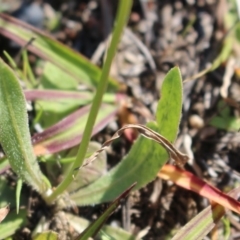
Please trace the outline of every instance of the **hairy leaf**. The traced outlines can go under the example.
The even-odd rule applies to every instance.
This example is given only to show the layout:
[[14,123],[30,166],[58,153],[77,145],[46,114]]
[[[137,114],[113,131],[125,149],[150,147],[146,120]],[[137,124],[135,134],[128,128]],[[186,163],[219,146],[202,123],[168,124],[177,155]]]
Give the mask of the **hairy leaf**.
[[[112,200],[131,184],[137,182],[135,189],[139,189],[151,181],[155,178],[160,168],[165,164],[168,159],[168,153],[162,146],[141,136],[136,140],[129,153],[120,163],[107,174],[99,179],[99,180],[71,195],[71,199],[75,201],[79,205],[98,203],[110,201]],[[158,106],[157,121],[158,124],[151,122],[146,126],[157,132],[162,134],[168,141],[173,142],[176,137],[181,115],[182,95],[181,76],[178,68],[176,66],[167,74],[164,80],[161,91],[161,98],[159,103],[161,107],[161,103],[162,99],[167,104],[171,105],[162,109]]]
[[21,178],[28,184],[38,191],[43,194],[47,191],[48,187],[46,183],[43,181],[43,177],[38,164],[32,148],[31,139],[28,126],[28,120],[26,108],[26,104],[23,92],[18,81],[13,72],[1,59],[0,62],[0,116],[1,114],[0,123],[0,142],[12,168],[17,174]]

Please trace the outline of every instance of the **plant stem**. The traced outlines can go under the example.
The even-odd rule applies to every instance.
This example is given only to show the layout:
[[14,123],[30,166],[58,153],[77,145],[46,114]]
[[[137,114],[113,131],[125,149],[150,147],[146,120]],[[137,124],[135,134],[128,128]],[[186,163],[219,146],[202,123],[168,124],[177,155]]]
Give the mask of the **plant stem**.
[[83,165],[84,160],[90,140],[92,131],[94,126],[97,115],[102,102],[103,95],[106,90],[108,82],[108,77],[111,65],[113,59],[119,43],[121,36],[123,30],[127,22],[130,12],[132,4],[132,0],[120,0],[117,13],[116,22],[113,33],[111,43],[107,51],[107,55],[106,60],[104,64],[102,72],[95,96],[92,104],[88,118],[81,143],[78,151],[76,159],[68,173],[65,179],[59,184],[55,190],[46,200],[48,203],[52,203],[58,196],[64,192],[73,180],[73,175],[77,168]]

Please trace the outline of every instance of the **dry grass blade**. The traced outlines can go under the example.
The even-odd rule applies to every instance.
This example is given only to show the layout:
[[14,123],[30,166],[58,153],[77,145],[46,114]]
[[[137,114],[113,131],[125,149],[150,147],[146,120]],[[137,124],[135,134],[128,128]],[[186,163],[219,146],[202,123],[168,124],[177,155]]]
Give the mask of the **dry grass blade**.
[[189,157],[186,155],[177,150],[168,140],[161,135],[149,128],[143,125],[137,124],[128,124],[118,130],[112,137],[112,138],[106,141],[99,150],[94,153],[86,162],[82,167],[83,167],[93,162],[101,152],[105,150],[111,143],[122,135],[125,130],[131,128],[136,129],[139,133],[145,137],[150,139],[158,143],[166,149],[170,156],[175,162],[177,166],[183,168],[184,164],[188,161]]
[[2,222],[7,215],[9,213],[10,209],[9,205],[6,206],[2,208],[0,208],[0,224]]

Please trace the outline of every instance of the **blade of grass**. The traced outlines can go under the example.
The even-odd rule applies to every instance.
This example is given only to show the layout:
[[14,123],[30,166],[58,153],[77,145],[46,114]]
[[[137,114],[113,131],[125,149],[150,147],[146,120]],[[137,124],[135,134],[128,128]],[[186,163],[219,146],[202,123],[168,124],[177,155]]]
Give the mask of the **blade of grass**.
[[[66,117],[57,123],[40,133],[35,134],[32,138],[34,145],[34,151],[36,155],[42,155],[46,154],[59,152],[63,150],[68,149],[79,144],[81,142],[82,136],[85,126],[87,119],[90,106],[88,105],[71,114]],[[91,136],[97,133],[101,130],[110,122],[114,120],[117,110],[114,106],[107,104],[102,104],[100,109],[101,109],[97,117],[95,125],[91,134]]]
[[[77,100],[78,102],[82,100],[84,101],[83,104],[84,104],[88,101],[90,102],[93,96],[91,92],[87,91],[79,92],[75,91],[71,91],[53,90],[47,90],[43,89],[45,90],[26,90],[25,89],[24,94],[27,100],[31,101],[40,100],[49,100],[47,101],[53,100],[51,101],[56,100],[54,101],[61,100],[59,101],[66,99]],[[81,102],[78,104],[81,105]]]
[[14,69],[17,69],[17,66],[15,62],[11,56],[5,51],[3,51],[4,56],[6,57],[9,62],[10,66]]
[[[35,124],[40,124],[42,129],[46,129],[56,124],[64,118],[68,118],[75,111],[80,107],[91,103],[95,93],[87,92],[88,91],[81,92],[71,91],[49,90],[26,90],[25,95],[27,100],[35,100],[35,108],[37,115],[34,121]],[[112,108],[112,113],[117,111],[118,107],[118,103],[121,96],[117,94],[108,93],[103,95],[103,102],[115,103],[111,105],[110,104],[101,106],[101,110],[103,110],[102,115],[106,112],[106,117],[109,113],[109,121],[111,121],[113,116],[110,114],[109,109]],[[87,122],[84,120],[84,124]],[[75,136],[78,133],[74,133]],[[81,117],[79,114],[79,118]]]
[[14,59],[5,51],[3,51],[4,56],[6,57],[9,63],[9,64],[14,71],[20,79],[24,79],[23,73],[22,73],[20,69],[18,69],[17,65]]
[[28,79],[31,87],[32,89],[36,84],[37,82],[35,78],[31,68],[30,65],[27,52],[25,49],[22,53],[23,61],[23,67],[26,79]]
[[[26,46],[30,39],[34,38],[35,40],[26,48],[40,57],[49,61],[53,63],[67,73],[75,78],[77,82],[81,82],[91,87],[95,87],[99,83],[99,79],[101,72],[99,68],[91,63],[87,58],[71,49],[65,45],[57,41],[50,36],[43,32],[21,21],[0,12],[0,33],[6,37],[11,39],[16,42],[22,46]],[[109,82],[109,90],[117,90],[119,87],[119,85],[114,78],[108,78]]]
[[[180,239],[190,240],[194,239],[195,240],[200,240],[204,238],[214,227],[221,218],[225,213],[225,210],[223,206],[215,203],[212,204],[212,205],[206,208],[198,214],[182,228],[178,231],[176,235],[171,239],[174,240],[182,240]],[[229,196],[234,198],[235,199],[239,198],[238,197],[240,188],[239,187],[227,193]]]
[[[116,239],[132,240],[136,240],[136,237],[130,233],[126,231],[121,228],[116,227],[108,225],[104,225],[101,230],[97,235],[97,238],[102,239],[103,239],[102,237],[103,233],[108,234],[108,236],[111,236],[111,239],[118,240]],[[76,231],[80,233],[81,232],[88,226],[89,226],[90,222],[88,220],[77,216],[69,213],[66,213],[66,216],[70,224]]]
[[[25,89],[24,94],[27,100],[31,101],[38,100],[52,100],[59,101],[67,99],[76,100],[79,102],[79,105],[84,105],[88,102],[91,102],[94,96],[92,92],[86,91],[76,92],[78,91],[71,91],[51,90],[26,90]],[[103,97],[103,102],[108,103],[117,103],[120,99],[124,97],[124,95],[123,94],[119,94],[105,93]]]
[[62,193],[63,193],[68,186],[72,181],[73,177],[72,176],[74,169],[82,165],[85,157],[90,140],[91,135],[100,106],[102,101],[103,95],[106,90],[108,82],[108,75],[110,70],[111,64],[117,49],[118,44],[120,40],[121,34],[127,22],[130,12],[132,4],[132,0],[123,0],[119,2],[117,15],[116,20],[116,24],[114,28],[112,39],[108,50],[106,59],[97,89],[88,118],[85,130],[84,131],[82,141],[80,145],[79,150],[77,154],[76,160],[72,166],[67,176],[60,184],[52,194],[49,198],[49,201],[53,201]]
[[20,199],[22,187],[23,184],[22,179],[18,179],[17,183],[16,192],[16,212],[18,215],[19,211],[20,203]]
[[131,186],[126,190],[112,203],[110,205],[102,215],[83,231],[75,240],[87,240],[90,238],[88,237],[93,237],[97,234],[104,224],[108,218],[113,212],[120,204],[123,199],[127,197],[127,196],[135,185],[134,183],[132,186]]

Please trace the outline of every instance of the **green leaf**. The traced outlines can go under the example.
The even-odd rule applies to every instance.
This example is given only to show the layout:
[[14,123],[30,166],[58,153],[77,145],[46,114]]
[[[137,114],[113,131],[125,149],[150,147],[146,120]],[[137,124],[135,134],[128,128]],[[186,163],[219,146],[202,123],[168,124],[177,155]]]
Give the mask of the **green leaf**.
[[[72,182],[67,189],[68,192],[72,192],[76,191],[85,186],[93,182],[99,178],[103,175],[106,174],[107,170],[106,152],[102,152],[98,157],[97,161],[94,161],[93,164],[87,166],[79,170],[75,176]],[[55,183],[59,181],[59,174],[64,177],[74,161],[75,160],[78,147],[74,147],[67,151],[64,151],[58,154],[58,156],[54,155],[50,155],[49,157],[43,159],[45,163],[45,168],[46,174],[51,182]],[[92,141],[89,144],[87,152],[86,157],[89,157],[102,146],[97,142]]]
[[238,131],[240,127],[240,120],[238,117],[232,116],[231,115],[230,107],[226,105],[227,104],[223,101],[219,101],[218,105],[217,109],[218,107],[219,116],[214,116],[209,122],[209,124],[219,129],[223,129],[229,131]]
[[39,80],[40,84],[40,88],[49,89],[53,89],[72,90],[76,90],[79,84],[74,77],[73,77],[65,71],[55,65],[50,62],[46,62],[43,69],[43,73]]
[[17,183],[16,192],[16,210],[17,214],[19,213],[20,201],[22,187],[23,181],[22,183],[22,179],[18,179]]
[[[198,214],[190,221],[183,227],[182,227],[172,239],[173,240],[183,240],[181,239],[190,240],[202,240],[216,225],[225,213],[225,210],[223,206],[215,203],[212,204],[212,205],[206,208]],[[234,198],[237,199],[238,197],[240,188],[239,187],[235,189],[234,189],[228,193],[229,196]]]
[[9,52],[3,51],[4,56],[5,56],[8,61],[9,65],[14,69],[17,69],[17,65],[14,60],[8,53]]
[[224,217],[221,219],[223,224],[223,231],[222,229],[224,238],[226,240],[232,238],[230,237],[231,235],[231,226],[230,217],[229,219],[226,215],[226,217]]
[[180,121],[181,117],[182,105],[182,88],[183,90],[182,83],[181,74],[179,68],[175,67],[170,70],[165,77],[161,90],[160,95],[160,99],[159,103],[157,107],[156,118],[160,134],[166,137],[169,141],[173,143],[177,135]]
[[[165,149],[154,142],[141,136],[137,140],[132,147],[128,155],[114,168],[107,174],[88,186],[70,195],[71,199],[75,201],[78,205],[82,205],[98,203],[110,201],[112,200],[131,184],[137,182],[135,189],[138,189],[144,186],[148,183],[154,180],[160,168],[165,164],[169,157]],[[182,79],[178,68],[174,68],[166,75],[161,91],[161,97],[158,108],[157,119],[158,125],[153,122],[148,123],[147,126],[160,133],[170,141],[173,142],[177,135],[181,115],[182,97]],[[163,100],[164,106],[162,103]]]
[[83,164],[87,150],[93,130],[96,119],[99,112],[102,101],[103,96],[107,89],[108,83],[108,78],[112,62],[114,57],[117,50],[118,45],[121,38],[121,35],[127,23],[131,10],[133,1],[131,0],[124,0],[119,2],[119,6],[117,10],[115,27],[114,28],[109,46],[107,50],[106,57],[103,68],[96,91],[89,114],[85,128],[83,134],[81,143],[77,154],[76,159],[73,164],[67,175],[63,180],[57,187],[53,193],[49,196],[48,201],[52,202],[61,194],[66,190],[67,186],[71,183],[72,179],[72,172],[77,168]]
[[[32,139],[34,143],[34,150],[36,155],[41,155],[59,152],[63,150],[68,149],[80,143],[82,138],[82,134],[84,130],[86,122],[88,117],[90,105],[89,105],[80,109],[69,115],[56,124],[48,128],[44,131],[40,133],[34,135]],[[97,133],[105,127],[109,122],[113,120],[116,114],[117,110],[115,106],[108,104],[102,104],[98,115],[96,121],[92,134],[93,135]]]
[[[13,211],[16,206],[15,197],[15,191],[12,187],[8,185],[7,181],[3,178],[1,176],[0,181],[0,208],[4,207],[8,204],[10,204],[10,209],[12,209],[3,221],[1,222],[0,227],[0,239],[4,239],[10,236],[16,232],[20,227],[24,226],[27,222],[27,213],[26,209],[20,209],[18,214],[14,211]],[[20,200],[21,204],[25,204],[27,203],[27,199],[26,199],[22,196]]]
[[6,170],[10,168],[9,162],[7,158],[5,157],[3,158],[1,158],[0,161],[0,175],[2,175]]
[[[46,128],[56,123],[77,109],[81,106],[91,103],[93,97],[93,93],[89,92],[85,92],[67,91],[69,92],[61,91],[56,91],[58,90],[53,91],[45,90],[46,94],[49,91],[53,96],[58,94],[59,95],[66,93],[67,94],[68,93],[74,95],[75,92],[75,97],[70,98],[68,97],[64,98],[64,97],[58,99],[44,98],[47,100],[39,100],[35,101],[35,109],[39,112],[41,112],[41,116],[38,119],[38,123],[40,123],[42,128]],[[104,97],[103,102],[109,102],[114,103],[115,100],[116,102],[116,97],[114,94],[108,93],[110,94],[105,94]],[[36,95],[37,95],[37,90],[31,92]],[[115,104],[115,109],[117,109],[117,107]],[[44,90],[41,91],[44,92]]]
[[0,225],[1,239],[4,239],[14,234],[20,227],[24,226],[27,222],[27,213],[25,209],[20,209],[19,213],[17,215],[15,211],[10,212]]
[[[59,42],[43,32],[33,27],[14,18],[7,15],[0,13],[0,34],[2,34],[23,46],[31,39],[34,38],[35,40],[28,47],[28,49],[37,55],[51,62],[59,68],[65,72],[73,77],[78,82],[84,83],[92,87],[96,87],[99,81],[100,77],[101,71],[98,67],[93,64],[85,57]],[[109,90],[116,90],[120,87],[116,80],[109,78]]]
[[[73,192],[81,188],[86,186],[100,178],[101,176],[105,174],[107,170],[106,154],[107,153],[103,152],[98,156],[98,159],[91,164],[79,170],[77,174],[74,179],[68,187],[67,190],[69,192]],[[97,142],[90,142],[88,148],[87,155],[90,155],[99,149],[102,146]],[[64,166],[63,164],[63,171],[65,172],[62,174],[66,176],[69,165],[69,163],[67,169],[65,164]],[[74,156],[76,155],[75,153]]]
[[84,230],[76,239],[77,240],[88,240],[90,236],[91,237],[94,237],[99,231],[108,218],[116,209],[120,204],[123,199],[127,196],[134,186],[136,184],[134,184],[131,186],[126,190],[115,200],[110,205],[104,212],[100,217],[99,217]]
[[26,50],[25,49],[22,53],[23,63],[23,73],[26,85],[30,88],[34,88],[38,83],[35,78],[29,62],[28,55]]
[[24,96],[21,88],[19,83],[12,70],[0,59],[0,116],[1,114],[0,123],[0,142],[12,168],[17,174],[20,178],[42,194],[46,192],[48,188],[44,181],[38,164],[35,157],[32,146],[31,141],[28,125],[28,120],[26,108],[26,104]]
[[[104,239],[101,236],[106,234],[112,238],[109,239],[119,240],[117,239],[132,240],[136,240],[136,237],[121,228],[109,226],[110,225],[104,225],[101,230],[97,235],[100,239]],[[90,222],[89,221],[85,219],[69,213],[66,213],[68,220],[71,225],[76,231],[80,233],[81,232],[88,226],[89,226]]]
[[34,240],[58,240],[58,234],[56,232],[52,231],[45,231],[47,232],[40,233],[36,235],[33,239]]
[[229,131],[238,131],[240,127],[240,119],[239,119],[236,117],[231,116],[225,117],[216,116],[210,120],[209,124],[219,129],[221,129]]
[[[94,96],[94,92],[90,91],[81,91],[77,90],[78,84],[73,77],[69,75],[65,72],[52,64],[48,62],[45,65],[43,74],[40,79],[39,90],[35,90],[25,91],[27,93],[26,98],[30,95],[32,99],[39,99],[35,103],[35,108],[38,112],[43,111],[38,121],[43,129],[44,128],[51,126],[64,117],[81,106],[91,102]],[[103,99],[104,102],[112,102],[116,101],[116,94],[110,93],[105,93]],[[53,90],[41,90],[43,89],[55,89]],[[67,91],[59,91],[61,90],[69,90]],[[60,81],[61,78],[64,81]]]
[[[59,121],[65,117],[69,115],[80,107],[84,100],[78,101],[71,99],[64,99],[66,100],[58,101],[53,101],[39,100],[35,101],[35,108],[37,112],[41,112],[41,114],[38,118],[38,122],[43,129],[45,129],[55,124]],[[84,104],[87,104],[86,100]]]

